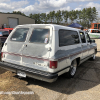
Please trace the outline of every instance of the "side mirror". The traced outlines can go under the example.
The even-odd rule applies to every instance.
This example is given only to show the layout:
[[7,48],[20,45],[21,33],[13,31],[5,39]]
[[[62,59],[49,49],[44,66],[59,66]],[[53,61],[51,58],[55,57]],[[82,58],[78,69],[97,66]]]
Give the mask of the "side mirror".
[[90,40],[90,43],[95,43],[95,40]]

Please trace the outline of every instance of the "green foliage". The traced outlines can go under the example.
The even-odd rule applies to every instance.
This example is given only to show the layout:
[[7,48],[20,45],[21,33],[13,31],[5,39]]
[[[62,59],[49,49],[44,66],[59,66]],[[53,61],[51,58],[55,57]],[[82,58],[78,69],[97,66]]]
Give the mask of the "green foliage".
[[35,23],[38,24],[40,24],[42,22],[41,19],[41,14],[37,13],[39,14],[34,14],[31,16],[30,14],[30,18],[31,18],[35,19]]
[[57,22],[57,24],[61,23],[62,19],[63,21],[62,16],[62,12],[60,10],[55,13],[55,18]]
[[83,8],[85,9],[78,11],[79,10],[74,11],[76,10],[69,11],[65,10],[62,11],[58,10],[57,12],[53,11],[50,11],[47,15],[46,13],[36,14],[31,14],[28,16],[34,19],[35,19],[36,23],[39,23],[37,24],[42,23],[51,23],[62,24],[62,20],[64,25],[65,24],[67,23],[68,25],[68,19],[72,20],[71,21],[72,24],[74,21],[75,21],[82,25],[82,26],[86,27],[90,27],[91,23],[97,19],[97,13],[98,15],[96,8],[94,7],[92,8]]
[[74,10],[73,10],[69,12],[69,17],[72,22],[76,19],[77,19],[76,11]]
[[95,7],[91,8],[92,7],[88,8],[84,8],[80,13],[79,16],[80,22],[79,22],[82,26],[87,27],[89,28],[92,22],[93,24],[93,21],[96,21],[97,17],[97,13],[98,15],[96,8]]
[[[77,9],[76,11],[74,10],[70,11],[64,10],[63,11],[59,10],[55,12],[56,11],[51,11],[47,14],[45,13],[31,14],[33,13],[29,14],[29,17],[35,19],[35,23],[37,24],[44,23],[49,23],[64,24],[62,25],[68,24],[68,19],[72,21],[71,22],[70,24],[74,22],[75,21],[82,25],[82,26],[86,27],[90,27],[90,26],[92,22],[97,20],[97,15],[98,15],[97,11],[95,7],[91,8],[92,7],[88,8],[83,8],[85,9],[78,11]],[[18,14],[26,16],[25,14],[19,11],[13,11],[14,14]]]
[[69,16],[69,12],[68,11],[64,11],[63,9],[62,14],[62,19],[63,17],[66,23],[67,21]]
[[19,11],[13,11],[13,14],[19,14],[25,16],[27,16],[25,14]]
[[47,23],[47,18],[46,13],[41,13],[40,16],[41,21]]

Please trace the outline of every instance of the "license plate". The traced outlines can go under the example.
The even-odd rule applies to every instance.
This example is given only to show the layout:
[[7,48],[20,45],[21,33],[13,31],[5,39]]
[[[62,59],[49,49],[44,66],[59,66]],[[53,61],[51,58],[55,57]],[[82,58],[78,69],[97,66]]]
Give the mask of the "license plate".
[[19,71],[18,70],[17,75],[21,77],[26,77],[26,73],[24,72]]

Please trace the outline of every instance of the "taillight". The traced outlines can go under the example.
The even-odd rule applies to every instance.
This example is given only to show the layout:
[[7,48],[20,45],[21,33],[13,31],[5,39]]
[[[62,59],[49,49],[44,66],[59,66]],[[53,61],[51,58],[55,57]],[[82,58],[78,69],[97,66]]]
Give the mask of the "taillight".
[[50,68],[54,69],[57,68],[57,61],[50,61]]
[[1,58],[3,58],[3,52],[1,52]]

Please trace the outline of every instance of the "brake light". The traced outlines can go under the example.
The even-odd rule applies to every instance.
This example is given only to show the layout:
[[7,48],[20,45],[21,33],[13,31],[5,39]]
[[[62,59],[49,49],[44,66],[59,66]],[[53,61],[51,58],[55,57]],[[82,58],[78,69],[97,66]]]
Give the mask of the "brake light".
[[50,61],[50,68],[54,69],[57,68],[57,61]]
[[1,52],[1,58],[3,58],[3,52]]

